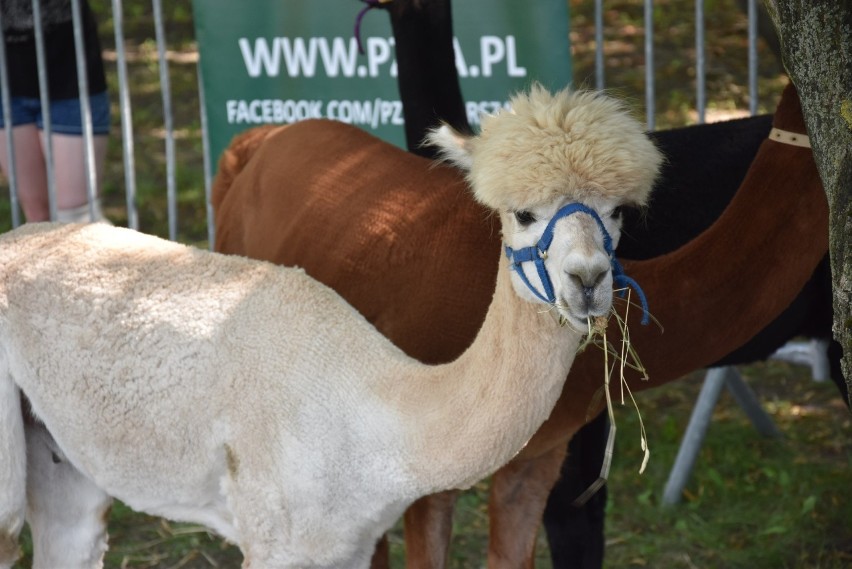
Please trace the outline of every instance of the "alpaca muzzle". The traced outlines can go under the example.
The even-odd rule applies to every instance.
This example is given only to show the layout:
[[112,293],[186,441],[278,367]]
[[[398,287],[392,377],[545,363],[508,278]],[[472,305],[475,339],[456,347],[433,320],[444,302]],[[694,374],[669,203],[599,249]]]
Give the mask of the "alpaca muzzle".
[[[556,297],[552,280],[545,265],[549,249],[553,241],[556,222],[576,213],[586,213],[594,219],[603,236],[604,249],[609,260],[613,278],[613,285],[622,289],[620,294],[623,295],[627,287],[634,288],[642,306],[643,314],[641,322],[645,326],[650,320],[646,296],[637,282],[626,275],[622,266],[615,257],[611,237],[598,213],[593,209],[581,203],[573,202],[561,207],[549,221],[539,240],[535,245],[515,250],[504,244],[506,257],[510,260],[512,268],[535,297],[548,304],[556,304]],[[541,291],[532,283],[523,270],[524,263],[533,263],[541,284]]]

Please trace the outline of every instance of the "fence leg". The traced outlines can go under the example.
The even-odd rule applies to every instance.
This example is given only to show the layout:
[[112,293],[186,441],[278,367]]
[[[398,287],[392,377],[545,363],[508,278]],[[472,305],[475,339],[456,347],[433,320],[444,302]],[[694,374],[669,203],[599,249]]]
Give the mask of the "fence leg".
[[673,505],[680,502],[682,491],[691,474],[710,422],[712,417],[713,410],[719,397],[730,367],[721,367],[708,370],[700,393],[694,407],[686,430],[664,490],[662,501],[663,505]]
[[726,384],[728,389],[739,405],[744,411],[754,426],[760,434],[766,437],[780,437],[781,433],[776,426],[769,415],[765,412],[753,391],[743,379],[737,370],[730,366],[726,375]]
[[680,502],[683,489],[692,472],[712,417],[713,410],[721,393],[722,386],[726,385],[738,404],[744,411],[760,434],[767,437],[780,437],[781,433],[763,409],[754,393],[733,366],[708,369],[704,383],[693,410],[679,450],[665,486],[662,501],[662,505],[673,505]]
[[813,380],[819,382],[826,381],[830,376],[830,366],[827,354],[829,340],[815,338],[808,341],[797,341],[789,342],[777,350],[770,358],[791,363],[810,367]]

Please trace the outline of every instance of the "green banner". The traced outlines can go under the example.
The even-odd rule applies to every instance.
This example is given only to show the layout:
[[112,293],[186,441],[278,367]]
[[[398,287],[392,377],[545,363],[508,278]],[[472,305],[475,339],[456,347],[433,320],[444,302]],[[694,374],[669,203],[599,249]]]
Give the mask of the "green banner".
[[[192,0],[201,65],[213,171],[219,156],[236,133],[261,124],[285,124],[309,118],[330,118],[353,124],[404,148],[402,107],[397,88],[393,36],[387,12],[372,9],[362,20],[361,39],[365,54],[360,54],[354,32],[355,19],[365,4],[352,0]],[[543,0],[522,3],[512,0],[455,0],[453,8],[456,62],[471,124],[477,126],[481,112],[491,113],[505,104],[509,95],[536,80],[553,89],[569,84],[571,77],[567,0]]]

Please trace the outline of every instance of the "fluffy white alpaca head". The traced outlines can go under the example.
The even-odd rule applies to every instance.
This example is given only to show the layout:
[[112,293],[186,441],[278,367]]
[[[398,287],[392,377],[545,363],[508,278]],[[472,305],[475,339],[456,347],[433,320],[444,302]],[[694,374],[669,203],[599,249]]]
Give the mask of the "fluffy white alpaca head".
[[642,206],[646,204],[663,158],[636,120],[626,111],[622,103],[601,93],[562,91],[552,94],[536,84],[529,91],[511,98],[511,108],[483,118],[481,134],[474,136],[461,135],[445,125],[429,133],[426,141],[440,148],[443,159],[463,169],[476,199],[500,214],[504,241],[514,251],[537,245],[548,223],[559,210],[569,203],[578,203],[595,213],[578,212],[561,218],[553,224],[554,239],[542,262],[553,288],[553,295],[540,294],[547,286],[534,262],[516,265],[512,280],[518,293],[529,300],[552,303],[575,328],[585,330],[587,318],[606,314],[611,307],[613,279],[610,256],[604,245],[606,231],[615,247],[620,236],[620,208],[625,205]]

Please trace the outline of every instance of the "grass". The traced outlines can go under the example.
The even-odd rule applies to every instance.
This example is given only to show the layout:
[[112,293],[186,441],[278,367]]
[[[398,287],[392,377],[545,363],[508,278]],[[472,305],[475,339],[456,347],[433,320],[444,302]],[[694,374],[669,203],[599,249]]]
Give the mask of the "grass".
[[[726,394],[720,401],[695,471],[677,508],[661,508],[659,498],[703,377],[699,372],[668,386],[636,395],[653,451],[646,473],[636,474],[642,460],[637,413],[629,406],[615,408],[619,431],[610,481],[607,532],[607,567],[840,569],[852,565],[852,522],[850,518],[852,470],[851,417],[838,398],[833,385],[812,383],[803,368],[775,362],[746,367],[742,371],[783,433],[782,440],[761,439]],[[166,176],[161,95],[149,1],[124,1],[132,101],[140,229],[166,237]],[[195,55],[189,2],[164,1],[176,134],[179,240],[206,247],[207,240]],[[197,526],[173,523],[136,513],[117,503],[110,522],[111,546],[105,562],[108,568],[199,568],[239,566],[240,553]],[[657,128],[680,126],[695,121],[694,59],[691,4],[666,0],[655,1],[655,40]],[[710,119],[742,114],[748,108],[745,19],[732,0],[706,0],[708,51],[708,103]],[[619,0],[605,3],[606,87],[632,101],[638,115],[643,116],[644,88],[642,6],[638,0]],[[90,0],[100,17],[115,122],[104,185],[106,215],[119,224],[126,223],[124,171],[119,131],[110,0]],[[484,567],[488,524],[485,480],[459,499],[450,567],[461,569]],[[594,58],[592,2],[571,0],[575,82],[591,86]],[[760,112],[771,112],[786,81],[777,62],[762,41],[760,45]],[[390,536],[394,566],[403,566],[402,534],[398,526]],[[9,229],[8,191],[0,187],[0,230]],[[539,567],[550,568],[546,542],[540,534],[537,558]],[[25,540],[21,568],[30,566],[30,546]]]
[[[634,467],[612,484],[608,516],[609,559],[612,567],[642,566],[679,568],[704,567],[845,567],[852,557],[852,522],[848,515],[850,500],[848,489],[852,450],[849,440],[851,420],[833,385],[811,383],[804,370],[782,363],[751,365],[742,371],[784,435],[780,440],[761,438],[728,395],[721,400],[681,506],[664,509],[659,506],[661,492],[680,440],[690,406],[700,385],[701,375],[637,397],[655,450],[646,477],[636,477]],[[623,465],[637,464],[641,457],[631,434],[622,432],[616,460]],[[635,428],[635,419],[627,416],[624,431]]]

